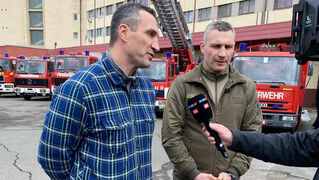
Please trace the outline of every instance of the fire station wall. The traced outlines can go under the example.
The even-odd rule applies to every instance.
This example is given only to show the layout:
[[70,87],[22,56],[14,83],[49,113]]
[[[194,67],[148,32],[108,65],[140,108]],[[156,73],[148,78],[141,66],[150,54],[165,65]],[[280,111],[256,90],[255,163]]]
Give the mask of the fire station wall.
[[266,11],[266,22],[265,22],[266,24],[270,23],[283,22],[287,21],[291,21],[292,17],[292,8],[286,8],[288,9],[274,10],[270,11]]
[[27,17],[28,19],[26,12],[27,12],[26,5],[27,1],[25,0],[14,1],[10,0],[1,0],[0,13],[0,35],[1,33],[0,41],[0,45],[20,45],[24,46],[27,45],[27,39],[26,35],[27,27]]
[[308,85],[306,87],[305,93],[304,106],[309,107],[314,107],[316,104],[315,100],[316,95],[316,91],[318,82],[319,68],[319,62],[315,61],[313,61],[314,67],[313,76],[307,76],[306,84],[308,81]]
[[[75,46],[80,44],[80,24],[81,26],[80,19],[81,15],[80,10],[80,4],[78,0],[68,0],[67,3],[63,0],[56,0],[54,1],[43,1],[43,9],[44,35],[44,43],[45,41],[44,47],[52,49],[62,47]],[[78,33],[78,37],[76,40],[74,37],[74,33]],[[77,20],[74,19],[74,14],[77,14]],[[56,42],[56,47],[55,45]]]

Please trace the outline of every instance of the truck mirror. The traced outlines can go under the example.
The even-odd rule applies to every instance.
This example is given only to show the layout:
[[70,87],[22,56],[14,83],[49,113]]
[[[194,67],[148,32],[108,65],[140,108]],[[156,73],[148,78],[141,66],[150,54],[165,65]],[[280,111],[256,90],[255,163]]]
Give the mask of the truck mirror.
[[49,60],[48,67],[49,72],[53,72],[54,70],[54,62],[50,61]]
[[308,71],[307,75],[310,76],[314,75],[313,74],[313,71],[314,67],[313,62],[312,62],[308,64]]

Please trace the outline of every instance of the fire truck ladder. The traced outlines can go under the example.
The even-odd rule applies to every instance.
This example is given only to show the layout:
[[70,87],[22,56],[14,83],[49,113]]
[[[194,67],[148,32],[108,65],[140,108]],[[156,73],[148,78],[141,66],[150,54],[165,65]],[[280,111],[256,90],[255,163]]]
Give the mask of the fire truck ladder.
[[163,34],[165,37],[166,33],[169,38],[172,45],[173,49],[177,50],[190,50],[191,55],[193,60],[189,59],[188,58],[188,63],[194,63],[189,61],[195,60],[195,52],[191,42],[191,33],[190,33],[186,22],[184,16],[183,12],[180,5],[179,0],[151,0],[157,12]]

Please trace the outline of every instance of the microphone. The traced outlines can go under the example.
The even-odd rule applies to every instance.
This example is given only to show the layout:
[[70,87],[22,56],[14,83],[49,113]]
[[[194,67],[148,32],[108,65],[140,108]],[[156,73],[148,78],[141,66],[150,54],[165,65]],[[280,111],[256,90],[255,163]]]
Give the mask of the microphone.
[[228,158],[228,154],[225,149],[217,132],[213,130],[209,127],[209,119],[213,116],[211,111],[210,106],[205,95],[201,94],[199,94],[189,100],[188,101],[188,107],[195,119],[200,123],[204,123],[205,126],[208,131],[209,131],[210,135],[211,136],[215,138],[215,145],[218,151],[220,151],[224,158]]

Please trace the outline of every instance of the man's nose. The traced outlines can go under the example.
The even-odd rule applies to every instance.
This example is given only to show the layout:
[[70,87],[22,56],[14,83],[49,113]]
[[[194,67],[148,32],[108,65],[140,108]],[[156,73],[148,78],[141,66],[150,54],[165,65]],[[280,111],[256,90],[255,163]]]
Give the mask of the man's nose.
[[152,49],[156,52],[160,50],[158,42],[158,37],[156,37],[153,42],[151,48],[152,46]]
[[220,49],[218,53],[219,56],[222,57],[226,57],[226,51],[225,47],[224,47],[220,48]]

